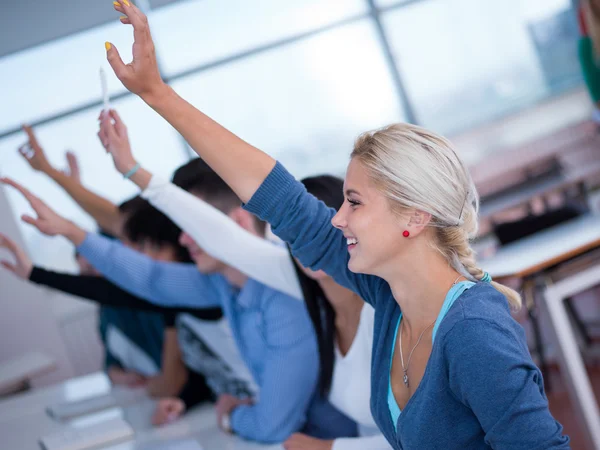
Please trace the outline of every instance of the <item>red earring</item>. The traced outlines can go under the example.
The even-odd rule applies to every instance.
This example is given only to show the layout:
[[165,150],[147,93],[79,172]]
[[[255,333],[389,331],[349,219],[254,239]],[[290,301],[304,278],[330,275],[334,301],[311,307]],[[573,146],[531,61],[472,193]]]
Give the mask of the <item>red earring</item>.
[[404,238],[405,237],[409,237],[410,235],[409,231],[405,230],[403,233]]

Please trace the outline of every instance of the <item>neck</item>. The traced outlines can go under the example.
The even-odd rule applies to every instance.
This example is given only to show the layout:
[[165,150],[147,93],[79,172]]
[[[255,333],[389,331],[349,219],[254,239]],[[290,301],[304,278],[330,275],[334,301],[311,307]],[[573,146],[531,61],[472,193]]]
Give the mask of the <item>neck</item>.
[[233,268],[227,265],[221,272],[222,274],[230,283],[238,288],[242,288],[248,280],[248,276],[238,270]]
[[389,284],[395,299],[401,308],[404,326],[410,334],[418,334],[437,319],[447,294],[453,284],[461,275],[449,265],[447,261],[437,252],[425,244],[420,250],[416,245],[416,251],[411,252],[410,261],[394,261],[388,265],[391,269],[383,277]]

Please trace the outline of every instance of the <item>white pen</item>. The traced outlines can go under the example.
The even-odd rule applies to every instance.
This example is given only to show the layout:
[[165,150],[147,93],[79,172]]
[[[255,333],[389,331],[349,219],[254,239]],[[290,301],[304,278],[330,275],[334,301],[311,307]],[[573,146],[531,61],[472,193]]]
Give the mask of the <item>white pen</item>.
[[103,110],[105,111],[109,111],[110,107],[109,103],[109,99],[107,83],[105,71],[101,67],[100,70],[100,76],[102,93],[103,101]]

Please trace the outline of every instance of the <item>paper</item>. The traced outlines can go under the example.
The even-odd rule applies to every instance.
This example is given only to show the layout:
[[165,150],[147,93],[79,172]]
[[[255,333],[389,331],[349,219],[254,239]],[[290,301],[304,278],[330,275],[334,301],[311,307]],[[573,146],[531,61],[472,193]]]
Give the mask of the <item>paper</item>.
[[110,108],[108,90],[107,84],[106,75],[103,69],[101,67],[100,70],[100,76],[102,93],[103,103],[103,110],[107,112]]

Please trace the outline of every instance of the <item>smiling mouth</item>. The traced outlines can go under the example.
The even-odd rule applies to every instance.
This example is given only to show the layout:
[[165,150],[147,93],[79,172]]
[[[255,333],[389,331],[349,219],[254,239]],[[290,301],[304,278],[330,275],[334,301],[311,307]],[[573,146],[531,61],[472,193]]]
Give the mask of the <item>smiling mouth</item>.
[[347,246],[349,251],[355,248],[358,243],[358,240],[355,238],[347,238]]

